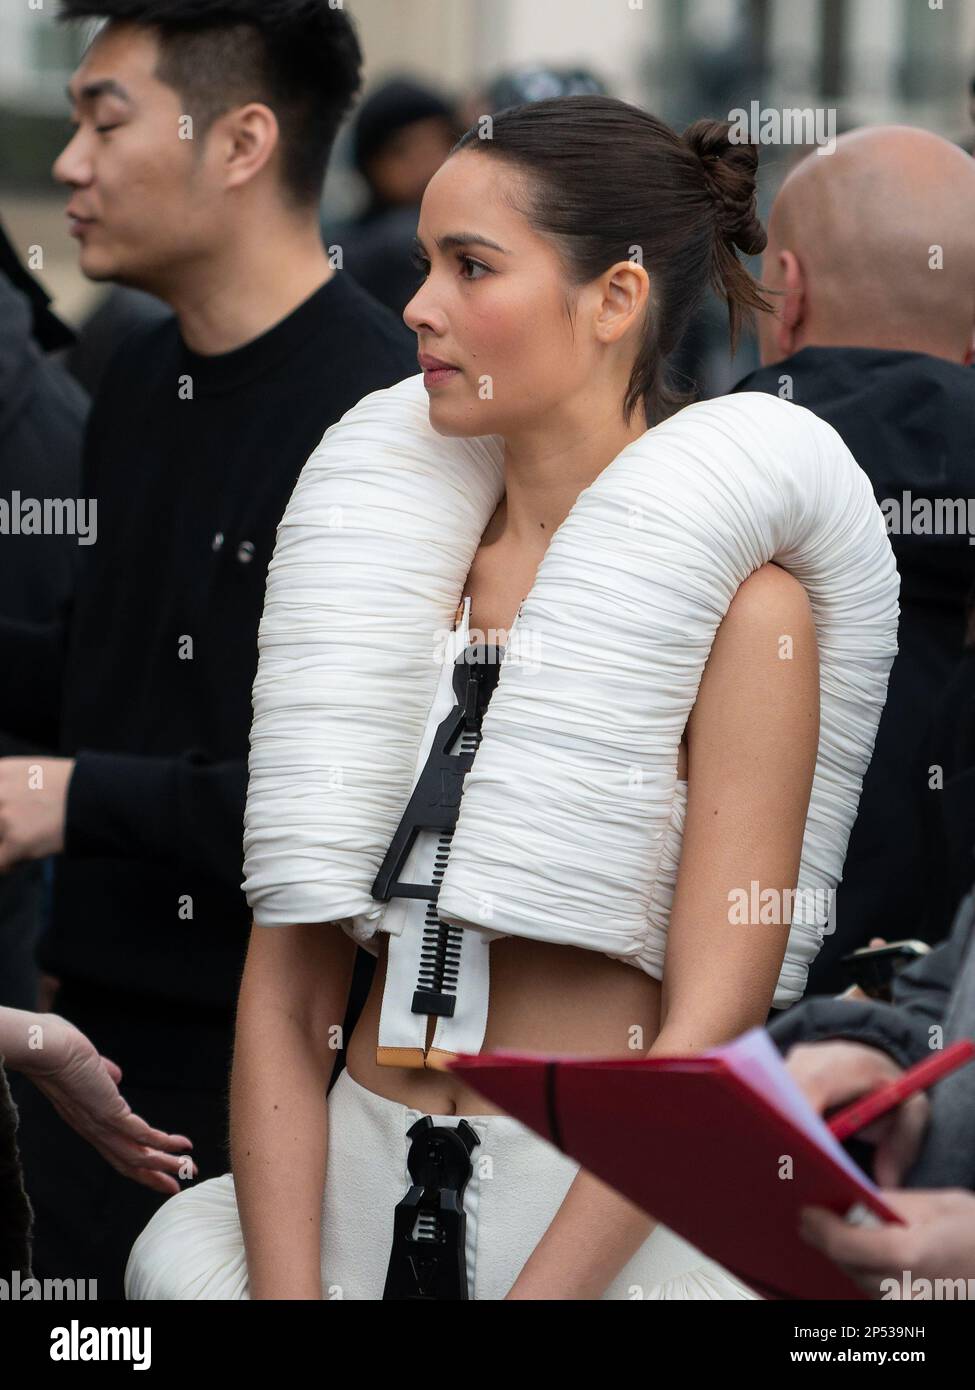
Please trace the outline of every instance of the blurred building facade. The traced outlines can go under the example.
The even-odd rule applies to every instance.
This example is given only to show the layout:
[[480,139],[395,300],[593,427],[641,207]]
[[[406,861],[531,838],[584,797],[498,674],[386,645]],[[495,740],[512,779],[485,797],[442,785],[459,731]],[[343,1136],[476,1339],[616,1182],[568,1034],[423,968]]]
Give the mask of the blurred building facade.
[[558,66],[590,65],[622,98],[646,104],[670,121],[727,113],[719,107],[702,111],[700,101],[710,97],[728,100],[727,110],[755,98],[768,106],[836,105],[840,126],[896,120],[927,126],[948,135],[966,132],[967,87],[975,68],[975,0],[349,0],[349,8],[360,24],[372,79],[404,67],[456,88],[475,88],[502,69],[523,63],[544,62]]
[[[528,64],[590,68],[616,96],[642,104],[679,128],[699,116],[723,117],[755,100],[764,108],[831,108],[839,131],[858,124],[898,121],[919,125],[972,145],[968,90],[975,67],[975,0],[343,0],[359,27],[367,62],[367,85],[401,72],[428,80],[469,109],[486,83],[504,71]],[[50,166],[70,132],[64,88],[91,28],[56,24],[57,0],[4,0],[0,10],[0,204],[15,242],[45,244],[48,280],[68,318],[95,293],[72,269],[76,253],[63,227],[64,194],[53,185]],[[326,206],[340,216],[354,205],[357,185],[343,165],[342,146],[326,192]],[[763,149],[762,202],[766,208],[779,178],[798,153],[795,149]]]
[[[343,0],[361,31],[370,81],[403,69],[459,92],[473,90],[501,70],[524,63],[591,66],[623,99],[647,103],[667,119],[680,119],[687,104],[735,85],[735,105],[755,97],[767,105],[804,105],[835,101],[844,125],[899,119],[949,132],[966,121],[966,88],[975,67],[975,0]],[[6,0],[0,11],[0,117],[60,121],[65,117],[64,86],[80,51],[83,35],[55,22],[56,0]],[[31,179],[15,146],[4,141],[2,179]]]

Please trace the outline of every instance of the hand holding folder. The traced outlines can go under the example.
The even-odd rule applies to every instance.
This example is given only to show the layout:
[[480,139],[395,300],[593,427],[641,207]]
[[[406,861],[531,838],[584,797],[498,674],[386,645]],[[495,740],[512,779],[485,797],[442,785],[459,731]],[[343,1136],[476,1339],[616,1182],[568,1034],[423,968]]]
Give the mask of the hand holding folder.
[[[729,1044],[693,1056],[605,1059],[549,1056],[505,1051],[459,1056],[450,1064],[466,1081],[767,1298],[862,1299],[866,1295],[829,1260],[802,1240],[798,1232],[799,1208],[815,1204],[846,1215],[849,1220],[902,1223],[796,1085],[765,1029],[755,1028]],[[937,1063],[942,1075],[958,1057],[975,1055],[975,1044],[957,1044]],[[913,1069],[884,1092],[909,1093]],[[887,1096],[879,1111],[873,1103],[864,1124],[898,1100]],[[856,1102],[857,1108],[871,1105],[870,1097]]]

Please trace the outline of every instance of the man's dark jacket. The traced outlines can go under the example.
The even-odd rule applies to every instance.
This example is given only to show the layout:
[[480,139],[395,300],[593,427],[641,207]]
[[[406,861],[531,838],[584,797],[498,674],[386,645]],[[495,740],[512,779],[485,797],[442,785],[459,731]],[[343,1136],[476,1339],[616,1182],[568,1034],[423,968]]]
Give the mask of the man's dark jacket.
[[[900,534],[888,529],[901,581],[897,656],[836,899],[835,933],[827,936],[811,969],[807,994],[838,992],[849,983],[838,959],[872,938],[941,940],[948,924],[941,913],[930,913],[926,881],[930,847],[925,827],[932,790],[929,758],[932,711],[962,657],[967,601],[975,581],[975,549],[966,533],[942,535]],[[813,411],[837,430],[873,485],[878,502],[893,498],[901,512],[916,499],[975,498],[975,370],[930,355],[863,348],[809,348],[775,365],[757,370],[738,383],[734,390],[778,393]]]
[[[975,889],[962,900],[947,940],[895,978],[892,1003],[834,998],[811,998],[790,1009],[768,1029],[777,1046],[784,1052],[793,1045],[842,1038],[883,1050],[904,1069],[932,1055],[934,1050],[966,1037],[975,1037]],[[931,1116],[918,1159],[902,1180],[902,1186],[912,1188],[964,1187],[975,1190],[975,1063],[959,1067],[930,1090]]]
[[[38,499],[73,497],[77,491],[83,429],[90,402],[62,366],[46,357],[44,347],[66,346],[72,336],[47,310],[48,297],[17,261],[12,245],[0,227],[0,494],[9,504],[14,493]],[[21,620],[45,621],[58,614],[74,583],[74,540],[69,536],[26,535],[0,534],[0,613]],[[38,931],[41,896],[41,866],[31,862],[0,876],[0,1007],[35,1008],[32,948]],[[21,1176],[15,1137],[17,1119],[0,1057],[0,1270],[29,1272],[31,1215]],[[0,730],[0,757],[37,751]],[[12,679],[9,670],[0,679]]]

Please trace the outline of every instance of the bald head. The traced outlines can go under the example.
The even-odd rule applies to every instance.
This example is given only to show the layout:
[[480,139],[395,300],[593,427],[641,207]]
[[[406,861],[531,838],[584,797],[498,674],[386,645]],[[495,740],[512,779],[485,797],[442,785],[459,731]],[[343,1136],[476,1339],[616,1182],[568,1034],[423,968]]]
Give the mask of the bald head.
[[975,160],[951,142],[928,132],[899,125],[861,129],[840,137],[832,154],[807,156],[786,179],[772,207],[762,280],[769,287],[786,291],[775,316],[761,314],[759,328],[763,362],[775,362],[806,346],[868,346],[924,352],[961,362],[971,360],[975,310]]

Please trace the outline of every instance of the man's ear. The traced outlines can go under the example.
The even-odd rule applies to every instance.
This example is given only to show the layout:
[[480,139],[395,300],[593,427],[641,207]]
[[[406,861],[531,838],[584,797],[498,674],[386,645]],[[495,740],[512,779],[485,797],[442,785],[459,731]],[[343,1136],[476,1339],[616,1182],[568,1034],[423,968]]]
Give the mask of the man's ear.
[[220,129],[214,132],[222,142],[220,149],[226,188],[238,188],[252,180],[268,162],[279,145],[279,125],[273,112],[265,103],[251,102],[226,114],[220,121]]
[[797,350],[796,341],[806,316],[807,305],[805,276],[798,258],[792,251],[782,249],[779,253],[779,266],[783,293],[779,301],[780,306],[779,321],[777,328],[777,342],[784,356],[790,356]]

